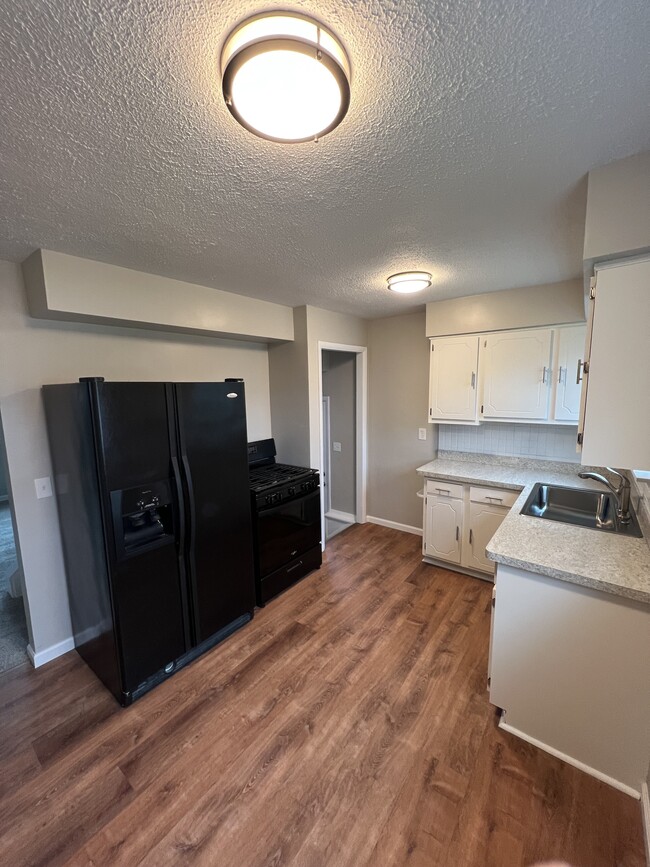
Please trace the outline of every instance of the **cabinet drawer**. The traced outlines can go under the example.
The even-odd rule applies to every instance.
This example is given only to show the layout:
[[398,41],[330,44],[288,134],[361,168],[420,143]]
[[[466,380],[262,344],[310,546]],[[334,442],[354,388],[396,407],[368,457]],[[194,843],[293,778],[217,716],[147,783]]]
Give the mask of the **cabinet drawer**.
[[507,507],[511,507],[519,496],[519,492],[482,487],[470,486],[470,501],[474,502]]
[[426,494],[436,494],[440,496],[445,496],[456,499],[463,499],[463,494],[464,486],[462,485],[450,483],[440,480],[432,479],[427,479],[426,484]]

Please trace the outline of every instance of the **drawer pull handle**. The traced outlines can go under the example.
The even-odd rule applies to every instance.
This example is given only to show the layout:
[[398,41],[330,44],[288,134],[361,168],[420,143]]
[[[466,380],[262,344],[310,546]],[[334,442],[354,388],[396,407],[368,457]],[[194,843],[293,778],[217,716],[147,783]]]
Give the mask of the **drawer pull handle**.
[[436,492],[440,494],[445,494],[449,495],[450,494],[450,490],[449,489],[445,489],[435,488]]
[[288,573],[303,565],[303,561],[301,560],[296,564],[288,568],[287,568],[286,572]]
[[486,499],[492,501],[503,502],[503,498],[502,497],[488,496],[486,494]]

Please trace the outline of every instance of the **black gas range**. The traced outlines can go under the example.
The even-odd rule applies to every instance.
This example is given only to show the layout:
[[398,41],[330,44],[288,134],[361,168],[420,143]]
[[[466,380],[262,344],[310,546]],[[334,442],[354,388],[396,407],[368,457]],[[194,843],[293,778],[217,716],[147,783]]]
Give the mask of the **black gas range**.
[[251,500],[253,515],[257,605],[262,606],[270,599],[322,564],[321,543],[320,483],[318,470],[276,462],[275,441],[271,438],[250,443],[248,447]]

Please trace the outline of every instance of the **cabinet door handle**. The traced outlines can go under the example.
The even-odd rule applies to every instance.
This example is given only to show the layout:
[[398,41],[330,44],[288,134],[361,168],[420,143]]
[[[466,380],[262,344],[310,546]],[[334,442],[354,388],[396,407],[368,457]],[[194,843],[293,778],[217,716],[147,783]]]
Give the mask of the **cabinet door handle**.
[[472,372],[471,379],[471,388],[473,389],[475,388],[476,380],[476,373],[474,372]]
[[558,383],[562,385],[563,377],[563,371],[565,371],[565,376],[566,374],[566,368],[560,366],[559,370],[558,379]]
[[473,540],[473,531],[470,527],[469,534],[469,543],[472,544]]
[[583,368],[583,364],[582,359],[579,359],[577,365],[576,381],[576,385],[580,384],[582,380],[581,371],[582,366]]
[[542,381],[545,385],[547,383],[547,379],[548,369],[545,365],[543,368],[543,377]]
[[456,529],[456,542],[457,540],[458,542],[460,533],[459,526],[457,526]]

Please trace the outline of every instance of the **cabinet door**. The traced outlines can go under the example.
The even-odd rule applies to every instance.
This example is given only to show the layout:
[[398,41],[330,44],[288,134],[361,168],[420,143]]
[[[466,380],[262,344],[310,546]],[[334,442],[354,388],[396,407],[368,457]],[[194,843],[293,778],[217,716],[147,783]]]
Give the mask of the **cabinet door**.
[[552,333],[552,329],[537,329],[525,331],[496,333],[483,338],[481,362],[483,373],[483,418],[548,419]]
[[455,337],[435,339],[431,341],[430,366],[430,420],[457,421],[476,421],[477,413],[477,369],[479,336],[459,336]]
[[553,372],[555,383],[554,419],[578,422],[580,409],[580,394],[581,364],[585,358],[586,325],[575,326],[575,327],[559,329],[555,332],[556,346],[555,362]]
[[604,266],[597,268],[589,366],[585,376],[586,402],[581,460],[583,464],[629,468],[650,469],[650,352],[648,346],[648,326],[650,322],[650,259],[622,264]]
[[463,547],[463,553],[462,564],[470,568],[494,574],[495,568],[495,563],[486,557],[486,546],[501,524],[509,509],[498,506],[479,503],[469,503],[469,526],[466,531],[466,541]]
[[424,553],[429,556],[455,563],[460,564],[463,501],[437,495],[427,495],[426,504],[425,538]]

